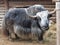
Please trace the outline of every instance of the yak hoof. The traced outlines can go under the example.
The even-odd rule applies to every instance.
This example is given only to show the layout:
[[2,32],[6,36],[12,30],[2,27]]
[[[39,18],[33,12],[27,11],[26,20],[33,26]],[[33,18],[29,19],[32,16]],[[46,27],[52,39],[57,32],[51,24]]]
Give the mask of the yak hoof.
[[14,38],[11,38],[9,35],[8,40],[10,41],[14,41]]
[[13,42],[15,40],[10,38],[8,40]]
[[39,41],[43,41],[43,37],[39,37],[38,39]]

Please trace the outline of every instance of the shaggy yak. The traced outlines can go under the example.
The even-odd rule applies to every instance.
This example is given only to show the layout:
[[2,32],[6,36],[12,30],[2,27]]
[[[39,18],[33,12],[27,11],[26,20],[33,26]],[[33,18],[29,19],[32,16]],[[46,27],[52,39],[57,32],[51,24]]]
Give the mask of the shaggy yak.
[[9,39],[12,39],[12,36],[10,35],[14,34],[17,40],[18,38],[23,39],[27,39],[25,40],[30,39],[36,39],[40,41],[43,40],[44,31],[45,33],[47,29],[48,31],[49,27],[49,19],[52,15],[50,14],[52,14],[56,11],[55,10],[50,12],[47,10],[41,5],[34,5],[30,6],[26,8],[13,8],[9,9],[5,15],[3,22],[3,31],[4,35],[8,36]]

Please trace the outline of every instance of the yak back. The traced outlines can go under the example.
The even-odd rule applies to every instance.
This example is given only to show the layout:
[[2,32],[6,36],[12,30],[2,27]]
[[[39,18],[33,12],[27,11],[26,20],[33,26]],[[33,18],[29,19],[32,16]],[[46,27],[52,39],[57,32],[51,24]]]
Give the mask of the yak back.
[[28,17],[26,13],[25,8],[14,8],[16,9],[11,9],[7,12],[5,17],[7,22],[9,23],[6,23],[11,25],[15,24],[19,25],[23,27],[27,27],[30,28],[31,26],[32,19]]

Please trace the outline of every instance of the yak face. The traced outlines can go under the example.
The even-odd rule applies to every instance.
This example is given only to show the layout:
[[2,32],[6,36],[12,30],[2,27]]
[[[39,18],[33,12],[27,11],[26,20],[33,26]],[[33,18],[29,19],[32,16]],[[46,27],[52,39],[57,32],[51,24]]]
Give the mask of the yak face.
[[37,18],[37,22],[41,29],[44,30],[48,30],[49,28],[49,15],[48,11],[41,11],[43,12],[39,12],[36,14]]

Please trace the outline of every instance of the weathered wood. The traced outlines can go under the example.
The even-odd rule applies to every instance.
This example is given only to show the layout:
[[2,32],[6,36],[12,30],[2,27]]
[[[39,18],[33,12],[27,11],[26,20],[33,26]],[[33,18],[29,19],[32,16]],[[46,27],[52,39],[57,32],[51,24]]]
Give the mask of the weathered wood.
[[5,2],[2,0],[0,2],[0,4],[3,4]]
[[2,22],[4,15],[4,14],[6,10],[4,0],[0,0],[0,27],[2,27]]
[[0,7],[6,7],[4,5],[6,4],[0,4]]
[[6,15],[0,15],[0,17],[4,17]]
[[47,7],[50,8],[55,8],[55,5],[42,5],[47,8]]
[[[60,45],[60,2],[56,2],[56,9],[57,9],[56,14],[57,18],[56,16],[57,20],[57,45]],[[60,1],[60,0],[56,0],[59,1]]]
[[52,11],[55,9],[53,8],[46,8],[47,10]]
[[0,17],[0,19],[3,19],[3,17]]
[[50,17],[50,19],[56,19],[56,17]]
[[8,0],[4,0],[6,10],[7,9],[9,9],[9,4]]
[[52,14],[52,17],[56,17],[56,14]]
[[6,10],[0,10],[1,11],[8,11]]
[[6,13],[0,13],[1,14],[3,14],[1,16],[5,14]]
[[[20,5],[22,4],[15,4],[11,3],[11,4],[8,5],[11,6],[21,6],[19,7],[30,6],[34,4],[26,4],[28,5],[24,4]],[[53,8],[56,6],[54,5],[43,5],[44,7]]]
[[3,21],[3,19],[0,19],[0,21]]
[[19,1],[21,2],[13,1],[9,1],[9,4],[13,5],[11,4],[20,5],[27,5],[31,4],[29,5],[38,4],[47,5],[45,4],[50,5],[54,3],[50,2],[43,1],[35,2],[37,1],[32,2],[34,1],[28,2],[23,2]]
[[60,0],[51,0],[54,2],[60,2]]

